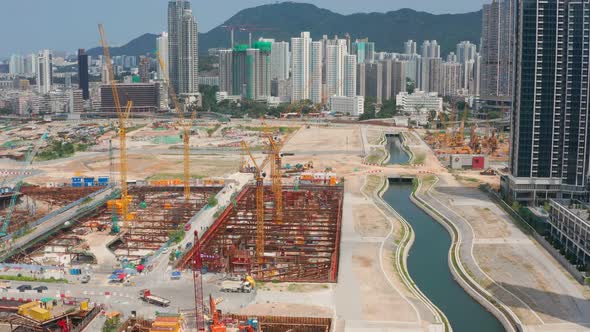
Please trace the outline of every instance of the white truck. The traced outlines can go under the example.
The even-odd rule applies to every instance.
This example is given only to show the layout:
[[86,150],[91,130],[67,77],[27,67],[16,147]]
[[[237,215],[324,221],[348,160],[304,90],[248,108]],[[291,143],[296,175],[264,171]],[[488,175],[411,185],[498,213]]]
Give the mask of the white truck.
[[222,292],[245,293],[248,293],[252,292],[253,287],[249,281],[240,281],[226,280],[222,282],[221,289]]

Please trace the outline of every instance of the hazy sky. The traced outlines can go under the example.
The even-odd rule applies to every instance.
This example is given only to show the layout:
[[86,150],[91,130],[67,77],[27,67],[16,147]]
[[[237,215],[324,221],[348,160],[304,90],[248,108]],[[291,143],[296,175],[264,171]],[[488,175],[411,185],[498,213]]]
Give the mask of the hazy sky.
[[[0,39],[0,57],[5,57],[12,53],[26,53],[44,48],[69,51],[79,48],[89,48],[98,45],[99,38],[97,24],[103,22],[111,45],[120,45],[146,32],[157,33],[166,29],[167,0],[1,0]],[[317,0],[306,1],[342,14],[348,14],[358,12],[383,12],[404,8],[408,8],[435,13],[460,13],[479,10],[483,4],[492,0]],[[191,0],[194,13],[199,23],[199,32],[205,32],[228,19],[241,9],[275,2],[258,0]]]

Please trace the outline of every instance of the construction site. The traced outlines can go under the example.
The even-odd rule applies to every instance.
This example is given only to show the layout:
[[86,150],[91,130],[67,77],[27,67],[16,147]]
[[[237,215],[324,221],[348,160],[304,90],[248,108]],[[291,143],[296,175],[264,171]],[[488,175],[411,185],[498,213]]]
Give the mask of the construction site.
[[448,114],[441,112],[438,113],[434,122],[437,130],[428,130],[423,137],[424,141],[432,148],[443,164],[452,168],[470,168],[479,169],[484,166],[465,165],[464,161],[457,165],[453,165],[453,158],[457,155],[462,155],[485,156],[486,160],[493,162],[504,162],[508,160],[509,154],[509,135],[503,131],[505,126],[501,121],[468,119],[468,112],[464,111],[459,121],[454,121],[457,117],[457,112],[455,111]]
[[[203,264],[208,271],[251,275],[260,281],[319,282],[336,282],[337,278],[343,195],[343,186],[334,186],[304,185],[299,187],[283,187],[282,196],[282,222],[277,222],[277,210],[272,191],[269,187],[265,187],[265,200],[264,237],[261,243],[257,243],[256,196],[256,186],[248,186],[239,194],[234,203],[226,209],[203,236],[201,240],[201,250],[204,255]],[[179,268],[186,268],[190,266],[194,251],[189,251],[180,263]],[[258,250],[262,244],[263,251]]]

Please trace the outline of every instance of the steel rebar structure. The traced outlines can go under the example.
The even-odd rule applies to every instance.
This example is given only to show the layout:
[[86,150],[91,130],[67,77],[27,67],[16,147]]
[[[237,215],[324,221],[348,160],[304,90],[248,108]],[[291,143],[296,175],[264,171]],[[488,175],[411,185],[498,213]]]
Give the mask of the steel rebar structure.
[[[284,222],[280,224],[265,216],[265,261],[262,265],[256,260],[249,260],[252,275],[258,280],[265,281],[273,280],[307,282],[335,282],[337,278],[343,194],[343,186],[309,186],[305,185],[296,190],[290,187],[283,190],[284,214]],[[201,247],[204,265],[211,271],[244,273],[244,260],[242,255],[236,257],[235,252],[248,252],[252,258],[256,250],[256,186],[247,186],[238,196],[234,205],[230,205],[203,236],[201,240]],[[274,216],[274,205],[265,199],[266,216]],[[182,267],[189,267],[191,252],[178,263]],[[270,187],[265,187],[265,197],[272,197]]]

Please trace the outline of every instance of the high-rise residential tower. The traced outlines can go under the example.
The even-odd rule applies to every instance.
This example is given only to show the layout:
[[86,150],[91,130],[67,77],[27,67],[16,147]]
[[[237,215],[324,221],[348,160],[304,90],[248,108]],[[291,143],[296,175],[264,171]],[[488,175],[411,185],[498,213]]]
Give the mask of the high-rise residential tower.
[[[156,47],[158,54],[163,61],[165,70],[169,73],[169,44],[168,46],[169,41],[168,32],[163,32],[156,40]],[[166,74],[162,70],[161,66],[158,63],[158,69],[157,71],[159,80],[166,80]]]
[[408,41],[404,43],[404,54],[411,55],[416,54],[417,52],[417,47],[416,42],[412,40],[408,40]]
[[518,0],[492,0],[492,3],[483,5],[482,24],[482,31],[480,51],[482,59],[481,70],[481,94],[483,98],[490,98],[503,97],[509,100],[512,92],[514,49],[515,2]]
[[310,80],[311,82],[311,53],[312,41],[309,32],[302,32],[300,36],[301,37],[291,38],[292,56],[292,102],[295,102],[303,100],[310,99],[311,93]]
[[168,6],[168,34],[169,70],[170,82],[179,95],[187,95],[198,93],[198,36],[197,23],[191,9],[190,1],[186,0],[171,0]]
[[311,44],[311,67],[310,71],[311,89],[311,94],[310,98],[313,103],[318,104],[323,102],[323,85],[322,81],[323,69],[323,65],[322,61],[323,57],[323,46],[322,42],[318,41],[313,41]]
[[78,87],[82,92],[82,96],[84,100],[88,100],[90,98],[89,87],[89,83],[88,60],[88,56],[84,49],[78,49]]
[[326,66],[326,79],[327,97],[335,96],[342,96],[344,92],[344,79],[345,57],[347,54],[347,47],[345,39],[340,39],[336,41],[335,45],[327,45]]
[[588,175],[590,167],[590,147],[588,143],[589,118],[589,80],[590,34],[588,27],[590,23],[590,0],[517,0],[514,85],[510,161],[511,175],[502,178],[502,189],[508,201],[519,201],[527,204],[543,202],[551,198],[588,198]]
[[343,95],[349,97],[356,97],[357,72],[356,68],[357,64],[357,55],[345,55],[344,60],[344,66],[343,89]]
[[41,94],[47,94],[50,90],[51,92],[53,75],[52,70],[52,54],[50,50],[42,50],[38,55],[37,78],[37,82],[38,92]]

